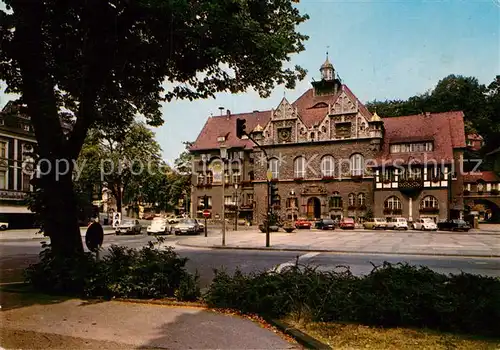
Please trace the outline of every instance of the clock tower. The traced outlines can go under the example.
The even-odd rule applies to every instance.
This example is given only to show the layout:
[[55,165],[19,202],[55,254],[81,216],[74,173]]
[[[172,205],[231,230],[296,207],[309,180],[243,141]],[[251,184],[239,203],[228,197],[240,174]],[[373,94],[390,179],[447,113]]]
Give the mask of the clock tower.
[[315,95],[333,95],[340,91],[342,83],[336,74],[333,64],[329,61],[328,52],[327,53],[325,62],[320,66],[321,80],[319,81],[313,81],[312,83],[314,90]]

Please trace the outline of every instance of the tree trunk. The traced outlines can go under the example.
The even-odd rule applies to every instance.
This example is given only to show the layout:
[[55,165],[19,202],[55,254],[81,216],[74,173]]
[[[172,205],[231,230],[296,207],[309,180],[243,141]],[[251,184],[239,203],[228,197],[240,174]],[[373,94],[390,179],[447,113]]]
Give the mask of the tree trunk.
[[123,193],[121,187],[122,186],[117,186],[116,194],[116,201],[117,211],[118,213],[122,213],[122,203]]
[[[63,165],[59,167],[52,165],[50,171],[46,168],[41,167],[42,175],[39,182],[42,189],[42,196],[44,224],[44,229],[46,233],[50,238],[52,250],[55,255],[59,257],[63,257],[74,258],[75,256],[83,253],[83,246],[78,221],[78,208],[72,180],[72,173],[73,167],[69,165],[69,169],[65,169]],[[60,159],[59,161],[52,162],[49,164],[62,164]],[[64,162],[64,164],[73,164],[68,159],[68,163]]]

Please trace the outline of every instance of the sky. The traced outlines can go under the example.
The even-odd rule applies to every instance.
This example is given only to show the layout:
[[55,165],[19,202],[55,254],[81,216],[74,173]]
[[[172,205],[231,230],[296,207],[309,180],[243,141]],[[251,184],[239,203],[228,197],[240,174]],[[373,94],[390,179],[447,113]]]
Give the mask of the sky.
[[[290,91],[279,85],[268,99],[262,99],[254,92],[236,94],[218,94],[215,99],[191,101],[173,101],[163,105],[164,126],[153,129],[162,148],[164,159],[171,164],[184,149],[183,141],[195,141],[209,115],[220,115],[219,106],[228,109],[234,114],[277,107],[284,95],[291,103],[308,89],[313,78],[319,80],[319,67],[325,60],[327,50],[330,60],[344,83],[364,102],[373,100],[404,99],[433,88],[439,80],[450,74],[458,74],[477,77],[481,84],[489,84],[500,71],[500,0],[348,0],[332,0],[314,1],[303,0],[297,5],[302,13],[307,13],[311,18],[299,27],[299,31],[310,37],[305,46],[306,50],[292,57],[292,64],[297,64],[308,70],[305,80],[297,84],[296,90]],[[0,107],[8,101],[8,96],[0,94]]]

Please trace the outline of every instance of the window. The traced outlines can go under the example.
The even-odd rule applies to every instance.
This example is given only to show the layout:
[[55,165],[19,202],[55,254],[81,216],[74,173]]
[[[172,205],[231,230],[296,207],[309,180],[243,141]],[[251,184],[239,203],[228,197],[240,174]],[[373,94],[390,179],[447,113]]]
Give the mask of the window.
[[419,152],[428,152],[433,151],[433,142],[419,142],[417,143],[410,143],[392,144],[390,147],[390,152],[393,153],[398,153]]
[[224,199],[224,204],[227,205],[234,205],[234,201],[233,196],[225,196]]
[[30,185],[31,176],[28,174],[24,174],[23,172],[22,177],[22,191],[27,192],[31,191],[30,190]]
[[313,141],[315,140],[315,134],[316,133],[312,132],[310,134],[310,140]]
[[351,156],[350,161],[351,172],[351,176],[362,176],[363,174],[364,166],[364,159],[362,155],[360,154],[355,154]]
[[23,125],[24,132],[25,131],[30,131],[30,126],[25,124],[26,125]]
[[197,177],[197,184],[199,185],[203,184],[204,180],[204,177],[202,173],[199,173]]
[[212,184],[213,182],[213,173],[210,171],[208,171],[206,177],[206,183],[208,184]]
[[482,192],[484,189],[484,184],[482,182],[478,182],[480,183],[477,183],[477,190],[478,192]]
[[240,183],[241,177],[241,176],[239,172],[235,172],[234,174],[233,172],[233,183]]
[[304,178],[305,176],[305,158],[301,156],[302,157],[297,157],[294,161],[294,178]]
[[351,192],[348,196],[348,205],[351,207],[355,206],[355,195],[352,193]]
[[331,196],[330,199],[330,207],[337,208],[341,208],[342,206],[342,199],[339,193],[340,192],[333,192],[332,198]]
[[358,207],[362,207],[366,205],[366,195],[363,193],[359,193],[358,196]]
[[427,196],[423,198],[420,205],[422,209],[430,209],[428,208],[437,209],[438,207],[438,200],[433,196]]
[[6,171],[4,171],[0,170],[0,189],[6,189],[7,187],[7,175]]
[[2,119],[0,119],[0,125],[4,125],[4,120]]
[[271,170],[273,179],[278,179],[279,177],[279,168],[278,159],[274,158],[271,158],[269,162],[269,169]]
[[386,168],[385,170],[384,168],[382,180],[384,182],[390,182],[394,181],[394,169]]
[[2,141],[0,141],[0,158],[7,158],[7,143]]
[[253,194],[247,194],[247,203],[248,205],[252,205],[253,203]]
[[289,208],[297,208],[299,207],[298,202],[298,198],[294,197],[290,197],[292,198],[288,198],[286,204],[288,209]]
[[391,196],[386,200],[384,204],[384,208],[394,210],[398,209],[402,209],[402,204],[399,198],[395,196]]
[[252,171],[251,170],[248,174],[249,180],[252,181],[254,180],[254,172]]
[[228,171],[224,172],[224,180],[225,184],[229,184],[230,182],[230,176],[228,172],[226,172]]
[[334,158],[330,155],[325,155],[321,160],[321,172],[323,177],[333,177],[334,175]]

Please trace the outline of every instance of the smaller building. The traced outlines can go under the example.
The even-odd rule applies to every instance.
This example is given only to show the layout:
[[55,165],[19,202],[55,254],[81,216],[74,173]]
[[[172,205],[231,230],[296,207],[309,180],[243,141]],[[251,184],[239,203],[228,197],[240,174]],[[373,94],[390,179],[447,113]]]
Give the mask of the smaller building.
[[479,220],[488,221],[500,221],[500,178],[494,171],[480,171],[482,172],[468,173],[464,175],[464,181],[463,196],[467,214],[471,213],[478,216]]
[[466,144],[468,149],[474,151],[480,151],[484,144],[484,140],[482,136],[476,133],[470,133],[472,134],[467,134],[466,139]]

